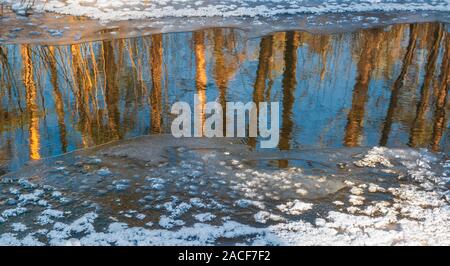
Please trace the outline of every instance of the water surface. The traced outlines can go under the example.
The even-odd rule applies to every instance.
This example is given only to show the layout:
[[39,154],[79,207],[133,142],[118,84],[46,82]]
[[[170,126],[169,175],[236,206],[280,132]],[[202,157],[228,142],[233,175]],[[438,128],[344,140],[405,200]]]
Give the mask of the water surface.
[[[169,133],[172,119],[170,108],[175,101],[186,101],[192,104],[196,93],[202,101],[240,101],[244,102],[279,101],[281,109],[279,150],[368,146],[379,145],[393,147],[422,147],[437,151],[448,150],[449,124],[448,84],[450,61],[450,38],[447,25],[440,23],[403,24],[348,33],[315,34],[298,31],[279,32],[259,38],[248,38],[246,31],[230,28],[215,28],[183,33],[155,34],[151,36],[99,41],[68,45],[0,44],[0,161],[3,171],[18,169],[27,162],[109,142],[141,135]],[[258,148],[258,140],[250,139],[245,142],[252,148]]]

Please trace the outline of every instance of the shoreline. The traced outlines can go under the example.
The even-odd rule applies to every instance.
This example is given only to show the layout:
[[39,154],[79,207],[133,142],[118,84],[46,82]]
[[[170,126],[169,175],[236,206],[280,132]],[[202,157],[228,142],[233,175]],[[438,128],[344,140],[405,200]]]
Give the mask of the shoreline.
[[241,31],[249,39],[256,38],[285,31],[301,31],[313,34],[327,35],[354,32],[365,29],[383,28],[400,24],[421,23],[441,23],[446,24],[450,22],[450,12],[364,12],[321,14],[305,14],[285,15],[269,17],[199,17],[177,18],[172,17],[157,19],[153,18],[113,21],[103,21],[82,16],[76,16],[47,12],[32,12],[27,16],[16,15],[10,8],[5,7],[3,16],[0,20],[4,26],[0,31],[0,45],[21,44],[56,45],[79,44],[89,42],[149,36],[156,34],[164,34],[190,32],[212,28],[230,28]]

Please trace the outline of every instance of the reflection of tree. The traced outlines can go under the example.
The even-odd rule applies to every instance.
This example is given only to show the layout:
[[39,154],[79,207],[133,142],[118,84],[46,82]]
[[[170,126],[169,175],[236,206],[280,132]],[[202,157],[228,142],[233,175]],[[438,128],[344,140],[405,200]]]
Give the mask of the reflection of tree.
[[82,137],[83,147],[88,147],[93,145],[92,136],[92,129],[90,125],[92,120],[90,116],[89,107],[89,92],[91,85],[88,79],[89,75],[86,74],[86,70],[87,66],[82,54],[82,45],[76,44],[78,45],[70,45],[70,50],[71,58],[70,63],[73,80],[74,93],[76,101],[76,110],[78,111],[79,119],[79,125]]
[[359,41],[361,42],[361,46],[360,50],[359,59],[357,66],[357,73],[356,82],[353,90],[352,105],[347,118],[347,124],[345,130],[344,141],[344,145],[350,147],[359,146],[363,128],[366,103],[368,99],[368,90],[372,72],[374,68],[374,65],[381,40],[382,35],[379,30],[369,30],[361,33]]
[[29,151],[31,160],[38,160],[41,158],[40,153],[40,143],[39,120],[39,109],[37,103],[37,92],[36,85],[34,79],[34,69],[33,64],[32,53],[31,49],[29,45],[22,45],[21,50],[23,69],[23,80],[26,91],[26,108],[29,118]]
[[[282,123],[280,135],[279,146],[279,150],[290,150],[290,142],[291,136],[293,129],[293,115],[292,111],[295,99],[294,91],[295,91],[297,83],[296,75],[297,67],[297,51],[299,44],[298,35],[294,32],[288,32],[286,35],[286,42],[284,59],[285,63],[285,70],[283,74],[282,89],[283,87],[283,104]],[[288,167],[288,160],[282,160],[278,162],[280,167]]]
[[431,149],[437,152],[440,148],[440,143],[443,133],[446,128],[446,107],[449,87],[450,71],[450,40],[449,33],[445,31],[445,37],[443,42],[444,46],[444,53],[443,55],[440,73],[440,82],[437,89],[435,107],[433,129],[431,143]]
[[409,43],[403,61],[402,67],[399,75],[395,82],[394,82],[390,98],[390,102],[381,135],[380,144],[383,146],[387,144],[391,128],[398,103],[400,90],[403,86],[405,77],[407,73],[408,67],[410,66],[415,52],[417,39],[417,25],[411,25],[410,28],[409,39]]
[[[230,76],[229,75],[229,71],[227,71],[227,65],[223,50],[224,48],[224,36],[223,29],[213,29],[214,39],[214,53],[215,57],[214,74],[213,76],[216,82],[216,85],[219,90],[219,102],[222,107],[222,120],[224,124],[226,120],[226,105],[227,89]],[[226,135],[226,126],[227,125],[223,124],[223,134]]]
[[[218,28],[220,29],[213,29],[213,40],[214,44],[213,49],[214,59],[213,77],[215,81],[217,87],[219,91],[219,102],[223,109],[223,120],[225,124],[226,120],[226,110],[227,92],[228,84],[230,80],[235,74],[239,66],[239,61],[240,59],[238,54],[235,54],[235,48],[236,44],[235,42],[237,35],[234,30],[230,30],[224,29]],[[225,136],[226,128],[224,124],[223,128]]]
[[275,84],[275,80],[283,74],[285,65],[284,58],[285,49],[286,41],[286,32],[278,32],[273,34],[271,47],[270,56],[268,60],[268,74],[266,83],[265,88],[265,101],[271,101],[271,96],[273,85]]
[[327,57],[330,51],[332,38],[331,35],[317,35],[308,33],[304,32],[306,33],[302,33],[302,40],[307,44],[309,49],[310,55],[316,55],[320,56],[321,64],[320,74],[319,75],[321,80],[323,81],[327,70]]
[[[272,54],[273,40],[273,36],[266,36],[261,39],[260,44],[259,56],[258,65],[254,87],[253,97],[253,101],[258,105],[258,103],[264,101],[264,92],[266,89],[266,82],[269,72],[269,67],[270,61]],[[252,137],[248,139],[249,146],[256,148],[256,139]]]
[[136,106],[142,104],[143,95],[146,95],[147,91],[147,87],[144,81],[143,72],[143,66],[142,61],[143,53],[139,49],[139,44],[141,41],[147,44],[147,40],[151,37],[143,37],[142,39],[138,38],[127,39],[123,41],[126,42],[125,46],[128,51],[128,59],[131,65],[131,73],[126,73],[124,79],[129,81],[127,85],[134,88],[127,91],[126,99],[127,101],[126,106],[128,107],[132,101],[131,97],[134,97]]
[[195,106],[201,111],[197,114],[200,116],[193,119],[198,119],[196,125],[198,126],[197,131],[200,135],[203,135],[203,127],[205,119],[205,115],[204,110],[206,102],[206,95],[207,77],[206,68],[205,49],[204,38],[205,40],[204,31],[198,31],[193,33],[194,48],[196,63],[196,72],[195,81],[198,97],[198,102],[200,106]]
[[425,77],[421,88],[420,95],[420,100],[417,106],[416,115],[415,119],[411,128],[409,143],[410,146],[415,147],[425,144],[427,132],[426,131],[426,115],[430,102],[430,87],[433,80],[434,75],[437,61],[439,53],[439,48],[442,38],[443,32],[443,28],[441,24],[438,24],[434,32],[436,33],[432,37],[432,45],[429,50],[427,59]]
[[162,35],[158,34],[152,36],[151,53],[151,67],[152,85],[152,89],[150,98],[151,108],[151,133],[162,133],[162,76],[163,54],[163,50]]
[[0,146],[0,176],[6,173],[6,171],[7,167],[6,167],[9,160],[13,155],[13,144],[11,138],[8,138],[4,141],[7,143],[2,146]]
[[119,102],[120,98],[118,85],[117,74],[118,71],[115,59],[114,52],[114,48],[111,41],[102,41],[103,53],[103,59],[105,75],[105,99],[107,108],[108,116],[108,124],[112,134],[114,138],[121,138],[122,136],[120,122],[120,117]]
[[64,107],[63,98],[62,94],[59,88],[57,67],[55,55],[55,47],[48,47],[48,49],[45,49],[46,54],[45,58],[47,62],[50,73],[50,80],[53,87],[54,96],[55,104],[55,109],[57,117],[60,136],[60,140],[63,154],[67,152],[67,144],[66,135],[67,135],[66,131]]
[[[10,101],[12,97],[12,88],[15,83],[14,75],[10,65],[10,61],[8,55],[8,49],[5,47],[0,46],[0,67],[1,71],[0,80],[0,97],[3,97],[7,92],[8,98],[9,102]],[[21,110],[20,106],[20,102],[18,102],[19,107]],[[20,94],[20,91],[17,91],[18,94]],[[3,106],[0,106],[0,111],[2,107]]]
[[402,50],[404,49],[402,43],[404,39],[405,28],[407,25],[400,24],[391,26],[389,31],[384,31],[379,34],[383,35],[376,60],[376,66],[374,70],[374,77],[378,79],[391,80],[393,71],[396,65],[396,61],[400,58]]
[[[8,76],[8,73],[11,73],[9,65],[8,56],[8,52],[6,48],[0,46],[0,68],[1,72],[0,79],[0,100],[7,96],[11,100],[11,78],[10,80],[11,75]],[[10,115],[8,111],[0,101],[0,134],[4,131],[6,127],[7,119]]]

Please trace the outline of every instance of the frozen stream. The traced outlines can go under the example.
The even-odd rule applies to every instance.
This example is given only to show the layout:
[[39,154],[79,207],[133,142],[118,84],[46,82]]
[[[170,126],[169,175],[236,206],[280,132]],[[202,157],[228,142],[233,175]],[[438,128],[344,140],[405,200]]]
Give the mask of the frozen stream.
[[[0,23],[0,245],[450,245],[450,105],[448,93],[450,66],[449,0],[394,0],[316,0],[254,0],[172,1],[36,0],[32,6],[26,1],[0,1],[3,5]],[[169,134],[173,118],[170,109],[175,102],[184,101],[192,105],[195,99],[204,102],[278,102],[280,106],[280,138],[275,149],[259,149],[260,138],[229,139],[175,139]]]

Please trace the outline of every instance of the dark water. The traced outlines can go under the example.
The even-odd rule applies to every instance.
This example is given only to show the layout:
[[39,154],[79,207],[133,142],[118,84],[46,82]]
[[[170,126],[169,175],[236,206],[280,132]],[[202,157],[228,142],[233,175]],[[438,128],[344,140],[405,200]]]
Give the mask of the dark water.
[[[369,146],[422,147],[437,151],[449,149],[449,109],[448,92],[450,73],[450,35],[445,24],[429,23],[425,24],[406,24],[349,33],[322,35],[303,32],[281,32],[260,38],[247,39],[245,32],[235,29],[216,28],[187,33],[156,34],[152,36],[60,46],[49,46],[20,44],[0,45],[0,165],[4,170],[15,170],[27,162],[121,139],[148,134],[169,133],[172,117],[170,107],[175,101],[186,101],[192,104],[194,95],[198,93],[203,101],[255,101],[279,101],[281,109],[279,150],[316,148]],[[248,145],[257,147],[255,140],[249,140]]]

